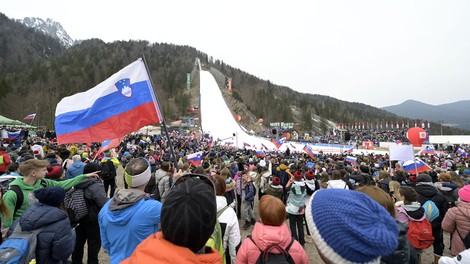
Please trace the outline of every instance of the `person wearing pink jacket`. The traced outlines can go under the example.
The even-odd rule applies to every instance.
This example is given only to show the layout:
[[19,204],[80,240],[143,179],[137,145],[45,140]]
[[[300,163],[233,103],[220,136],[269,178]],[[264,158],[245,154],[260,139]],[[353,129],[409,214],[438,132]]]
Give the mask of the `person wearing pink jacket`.
[[463,240],[467,235],[470,231],[470,185],[466,185],[458,191],[459,201],[455,202],[456,206],[449,209],[446,214],[441,224],[444,231],[452,234],[451,247],[451,254],[455,256],[466,249]]
[[[251,237],[246,238],[243,242],[236,256],[236,263],[256,263],[262,251],[263,251],[272,245],[277,245],[285,250],[290,246],[288,253],[296,264],[309,263],[309,259],[307,254],[304,249],[297,240],[293,239],[289,230],[288,226],[284,223],[286,218],[286,211],[284,203],[280,199],[270,195],[264,195],[259,202],[258,210],[261,221],[256,223],[252,232]],[[273,249],[272,253],[281,253],[277,249]]]

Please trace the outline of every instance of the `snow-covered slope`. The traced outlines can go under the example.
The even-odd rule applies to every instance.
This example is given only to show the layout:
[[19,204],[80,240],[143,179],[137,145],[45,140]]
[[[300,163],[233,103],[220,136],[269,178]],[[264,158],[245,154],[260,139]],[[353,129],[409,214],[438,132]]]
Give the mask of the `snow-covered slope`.
[[42,18],[27,17],[21,20],[17,20],[22,23],[28,27],[36,29],[38,31],[57,39],[66,47],[70,47],[74,44],[74,40],[69,36],[60,23],[48,18],[45,22]]

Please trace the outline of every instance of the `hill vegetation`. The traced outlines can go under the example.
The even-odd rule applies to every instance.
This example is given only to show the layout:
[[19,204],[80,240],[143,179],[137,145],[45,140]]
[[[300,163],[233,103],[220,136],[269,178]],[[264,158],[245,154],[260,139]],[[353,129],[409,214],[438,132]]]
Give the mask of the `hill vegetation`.
[[[192,114],[187,111],[195,104],[195,95],[186,89],[186,73],[198,73],[194,69],[195,58],[199,58],[207,69],[214,68],[224,75],[232,78],[232,100],[244,106],[231,110],[255,121],[250,124],[256,124],[257,118],[264,118],[264,125],[273,122],[293,122],[298,131],[319,134],[327,133],[332,123],[327,120],[337,123],[372,122],[385,121],[401,122],[404,118],[380,109],[356,102],[352,103],[321,95],[299,93],[287,87],[274,84],[268,80],[262,80],[242,70],[230,66],[192,47],[161,43],[150,43],[146,41],[120,41],[106,43],[98,39],[91,39],[66,49],[56,40],[33,30],[0,14],[0,89],[0,114],[18,120],[31,113],[37,113],[38,123],[53,129],[55,108],[61,98],[90,89],[141,56],[145,56],[161,108],[166,120],[172,121]],[[445,134],[466,134],[470,132],[451,128],[445,128]],[[431,134],[440,134],[440,125],[433,123],[431,127]],[[195,76],[191,86],[195,89],[199,85]],[[218,82],[223,89],[223,80]]]

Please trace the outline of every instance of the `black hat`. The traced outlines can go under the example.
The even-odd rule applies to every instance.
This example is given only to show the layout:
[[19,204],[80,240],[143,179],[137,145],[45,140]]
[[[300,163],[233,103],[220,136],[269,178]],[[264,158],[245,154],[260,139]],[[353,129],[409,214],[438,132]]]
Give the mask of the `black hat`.
[[369,173],[369,167],[365,165],[360,165],[360,171],[364,173]]
[[432,182],[432,179],[430,175],[426,174],[419,174],[417,178],[417,182]]
[[215,227],[216,221],[217,208],[215,194],[213,188],[203,181],[196,178],[189,178],[189,179],[175,186],[166,198],[163,204],[161,215],[161,227],[164,238],[174,244],[188,248],[195,253],[201,250],[211,235]]
[[65,191],[63,188],[54,186],[52,187],[42,188],[34,191],[34,194],[36,198],[39,202],[50,206],[57,207],[64,201],[65,195]]

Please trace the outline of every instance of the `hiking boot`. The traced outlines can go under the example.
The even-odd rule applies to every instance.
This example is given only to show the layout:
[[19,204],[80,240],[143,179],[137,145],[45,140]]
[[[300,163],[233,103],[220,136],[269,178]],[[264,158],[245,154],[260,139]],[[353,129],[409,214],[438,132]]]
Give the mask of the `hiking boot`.
[[245,224],[241,227],[245,230],[248,229],[251,225],[251,223],[249,222],[245,222]]
[[251,225],[255,225],[256,221],[255,219],[252,219],[250,223]]

